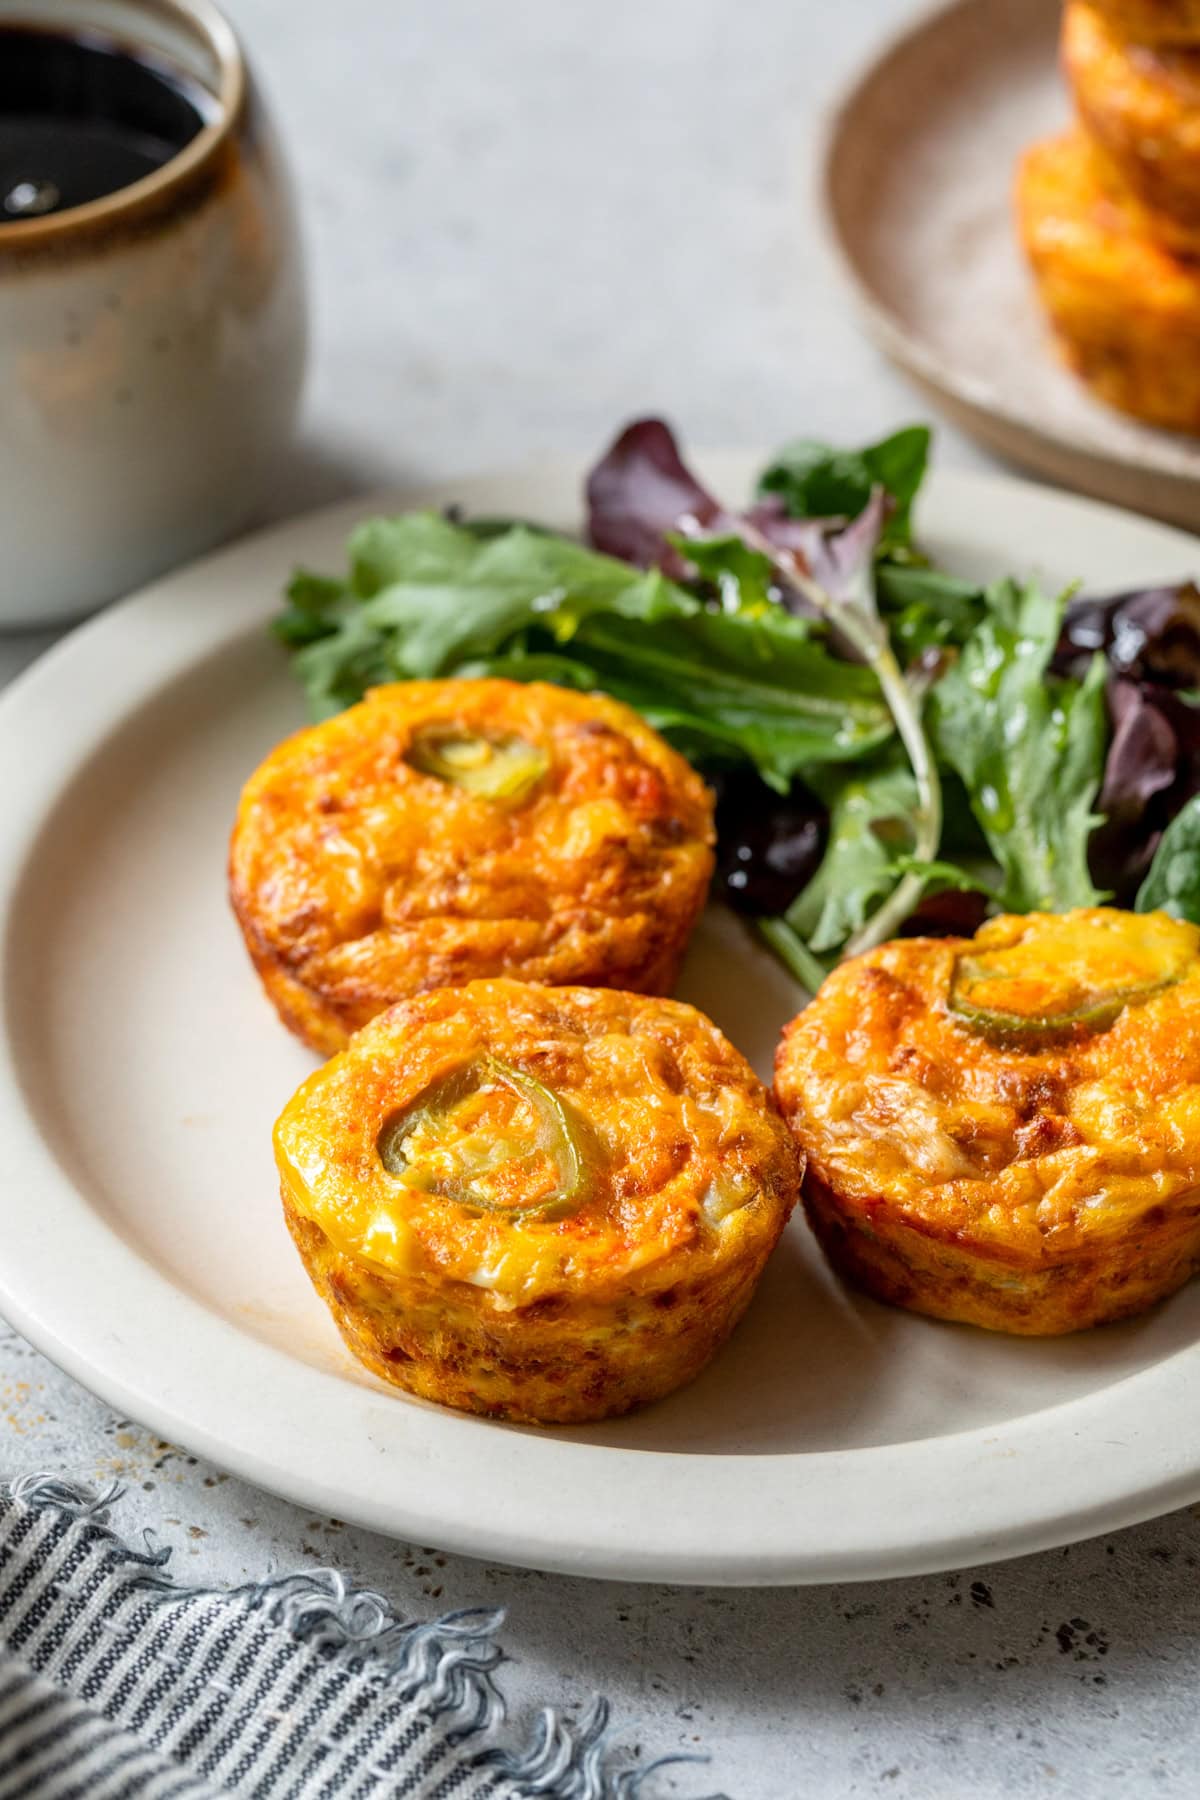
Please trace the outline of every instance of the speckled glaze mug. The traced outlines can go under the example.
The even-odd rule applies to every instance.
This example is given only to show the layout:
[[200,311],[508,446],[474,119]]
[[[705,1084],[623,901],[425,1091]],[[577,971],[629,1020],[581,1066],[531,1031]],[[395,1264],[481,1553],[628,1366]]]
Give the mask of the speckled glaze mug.
[[76,616],[222,539],[251,517],[273,458],[291,430],[301,388],[306,342],[302,259],[287,174],[233,30],[207,0],[0,0],[0,25],[94,34],[167,60],[213,97],[201,130],[171,159],[130,185],[68,209],[0,224],[0,626],[52,622]]

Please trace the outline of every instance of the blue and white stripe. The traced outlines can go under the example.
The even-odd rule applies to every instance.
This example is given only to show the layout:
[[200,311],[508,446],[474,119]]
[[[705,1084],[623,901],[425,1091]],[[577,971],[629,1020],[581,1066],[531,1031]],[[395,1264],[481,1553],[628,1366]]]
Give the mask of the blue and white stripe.
[[0,1728],[0,1800],[205,1800],[232,1792],[265,1800],[508,1800],[535,1794],[551,1800],[632,1800],[651,1769],[618,1772],[605,1755],[606,1706],[600,1701],[579,1728],[545,1713],[534,1744],[521,1755],[498,1746],[505,1708],[493,1674],[503,1655],[495,1637],[503,1615],[487,1610],[460,1612],[426,1623],[401,1622],[379,1594],[353,1590],[335,1570],[292,1576],[229,1592],[182,1589],[164,1574],[167,1553],[138,1553],[119,1540],[98,1515],[111,1500],[41,1476],[0,1487]]

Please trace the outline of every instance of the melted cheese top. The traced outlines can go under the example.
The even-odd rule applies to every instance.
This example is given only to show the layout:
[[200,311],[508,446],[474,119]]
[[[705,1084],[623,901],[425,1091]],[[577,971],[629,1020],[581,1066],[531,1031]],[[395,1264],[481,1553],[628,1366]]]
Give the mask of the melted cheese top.
[[[391,1000],[421,988],[504,971],[559,984],[591,978],[598,965],[619,985],[638,986],[670,921],[689,923],[702,901],[712,871],[712,798],[697,774],[635,712],[604,696],[497,679],[402,682],[373,690],[363,702],[280,743],[245,785],[231,847],[231,888],[245,930],[301,980],[339,998],[363,1022]],[[492,792],[476,778],[503,774],[514,756],[513,780]],[[471,762],[480,747],[491,752],[482,768]]]
[[790,1025],[779,1053],[776,1088],[784,1112],[818,1173],[840,1192],[865,1202],[881,1195],[923,1229],[1021,1260],[1076,1250],[1107,1235],[1128,1231],[1131,1221],[1200,1187],[1200,930],[1153,914],[1143,920],[1146,942],[1171,965],[1171,983],[1126,1006],[1102,1029],[1082,1029],[1075,1040],[1031,1048],[995,1043],[953,1013],[948,1002],[957,961],[964,953],[1044,940],[1064,956],[1071,933],[1090,939],[1084,962],[1094,963],[1094,934],[1109,921],[1123,921],[1114,941],[1114,982],[1134,965],[1145,978],[1145,960],[1121,946],[1129,915],[1090,908],[1060,917],[1038,915],[994,920],[975,941],[910,939],[887,944],[834,970],[811,1005]]
[[[786,1129],[750,1067],[704,1016],[680,1003],[604,990],[547,988],[498,980],[438,991],[403,1003],[377,1019],[301,1088],[276,1125],[276,1155],[291,1202],[343,1251],[395,1274],[438,1276],[487,1288],[499,1304],[521,1304],[551,1293],[602,1295],[637,1278],[656,1285],[731,1255],[749,1238],[776,1231],[798,1188],[796,1156]],[[562,1119],[582,1173],[576,1187],[564,1167]],[[399,1145],[390,1172],[379,1152],[390,1129]],[[541,1095],[562,1111],[557,1122]]]

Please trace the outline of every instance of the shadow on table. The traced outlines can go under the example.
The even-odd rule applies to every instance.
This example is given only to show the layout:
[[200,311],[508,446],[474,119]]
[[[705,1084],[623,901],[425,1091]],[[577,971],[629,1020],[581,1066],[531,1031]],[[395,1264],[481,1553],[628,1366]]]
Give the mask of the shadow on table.
[[281,459],[268,484],[258,522],[295,516],[358,494],[366,494],[381,488],[422,486],[421,470],[399,462],[383,461],[349,444],[319,443],[300,438]]

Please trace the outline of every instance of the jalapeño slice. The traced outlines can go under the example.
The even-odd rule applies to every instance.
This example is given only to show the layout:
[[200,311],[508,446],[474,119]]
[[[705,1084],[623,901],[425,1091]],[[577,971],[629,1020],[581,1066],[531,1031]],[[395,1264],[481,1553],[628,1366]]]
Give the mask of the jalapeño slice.
[[1194,930],[1161,914],[1140,915],[1108,909],[1025,920],[1002,919],[984,927],[955,963],[948,999],[949,1008],[963,1023],[989,1040],[1014,1048],[1034,1050],[1063,1039],[1105,1031],[1128,1006],[1140,1003],[1180,980],[1197,955]]
[[525,799],[549,769],[549,758],[543,750],[514,734],[486,735],[448,722],[425,725],[416,732],[405,758],[413,768],[483,798],[515,804]]
[[563,1102],[539,1080],[490,1054],[472,1059],[433,1084],[414,1103],[386,1120],[376,1143],[384,1168],[411,1188],[439,1196],[476,1212],[492,1212],[526,1219],[555,1220],[576,1211],[588,1196],[589,1168],[580,1137]]

